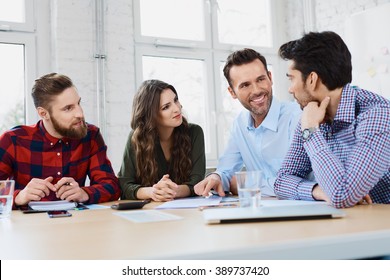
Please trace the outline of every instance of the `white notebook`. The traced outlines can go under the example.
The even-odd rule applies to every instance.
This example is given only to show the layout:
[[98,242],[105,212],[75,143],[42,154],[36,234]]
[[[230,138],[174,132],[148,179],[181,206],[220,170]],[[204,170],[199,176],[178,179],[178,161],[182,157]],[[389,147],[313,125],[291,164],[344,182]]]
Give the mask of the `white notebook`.
[[33,201],[29,202],[28,206],[32,209],[34,210],[45,211],[67,210],[71,210],[75,209],[76,206],[77,208],[77,202],[70,202],[63,200],[59,200],[57,201]]
[[345,216],[345,212],[328,205],[321,203],[310,203],[312,204],[294,205],[270,206],[263,206],[256,209],[248,208],[227,208],[207,209],[203,211],[203,215],[204,219],[207,224],[227,223],[246,222],[275,221],[288,220],[322,219],[340,218]]

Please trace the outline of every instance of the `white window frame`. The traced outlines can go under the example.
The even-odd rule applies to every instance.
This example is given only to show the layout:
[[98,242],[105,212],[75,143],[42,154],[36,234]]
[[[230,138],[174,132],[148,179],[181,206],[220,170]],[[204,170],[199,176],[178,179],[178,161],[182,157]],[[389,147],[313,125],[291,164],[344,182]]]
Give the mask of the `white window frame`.
[[[159,38],[148,36],[141,35],[141,28],[140,30],[141,22],[140,13],[137,11],[140,11],[140,0],[133,0],[134,22],[134,36],[135,42],[140,43],[144,43],[152,45],[156,47],[166,47],[191,48],[211,48],[211,30],[205,28],[205,41],[182,40],[167,38]],[[209,0],[205,0],[204,10],[205,20],[204,26],[210,26],[210,5]]]
[[[220,43],[218,39],[219,38],[217,13],[218,7],[217,0],[210,0],[212,3],[211,12],[212,10],[212,21],[213,43],[214,49],[223,50],[228,50],[233,51],[241,49],[247,47],[255,49],[260,49],[260,53],[267,53],[274,49],[277,42],[277,37],[276,32],[271,31],[272,35],[271,43],[273,47],[267,47],[259,48],[254,46],[250,46],[238,44],[234,44]],[[270,10],[271,14],[275,14],[275,10],[277,9],[277,6],[280,1],[278,0],[269,0]],[[271,26],[272,30],[275,30],[278,22],[276,16],[271,16]],[[236,3],[239,4],[239,2]]]
[[0,18],[0,31],[13,31],[30,32],[34,32],[35,30],[34,17],[34,0],[25,0],[25,22],[23,23],[14,22],[6,21],[2,21]]
[[26,0],[25,12],[26,18],[26,23],[19,23],[0,21],[0,24],[5,30],[0,29],[0,43],[24,45],[24,64],[25,66],[24,71],[25,87],[24,91],[25,105],[25,124],[37,122],[38,118],[34,104],[31,95],[31,90],[35,80],[37,72],[36,49],[35,24],[34,23],[34,0]]
[[24,54],[25,76],[25,90],[24,88],[25,95],[25,119],[26,123],[31,123],[37,121],[37,116],[34,103],[31,97],[31,89],[34,83],[36,73],[35,38],[33,34],[7,33],[0,32],[0,43],[11,44],[15,44],[24,45]]
[[[141,45],[135,47],[136,81],[138,87],[144,80],[142,75],[143,71],[142,56],[151,56],[168,58],[191,59],[205,61],[206,69],[205,78],[207,83],[205,86],[207,92],[213,92],[212,83],[209,82],[213,67],[213,61],[211,53],[204,50],[202,51],[192,51],[191,49],[181,48],[162,47],[162,46],[157,47]],[[206,120],[212,120],[207,123],[207,127],[204,127],[204,133],[210,135],[210,145],[207,157],[212,158],[217,158],[217,153],[216,146],[217,148],[215,125],[216,125],[215,120],[215,99],[211,97],[206,104],[207,108],[205,108]],[[191,122],[190,117],[188,122]],[[179,96],[180,98],[180,91]]]
[[207,64],[207,72],[208,82],[207,87],[209,95],[207,113],[207,126],[205,133],[209,133],[210,139],[210,153],[206,154],[206,161],[207,168],[216,167],[219,158],[222,154],[225,148],[225,144],[222,135],[223,128],[217,125],[217,122],[223,112],[222,103],[217,101],[221,100],[221,95],[224,90],[221,87],[221,76],[219,72],[220,61],[224,61],[231,52],[246,47],[252,48],[259,52],[266,57],[268,63],[273,65],[273,73],[274,86],[281,81],[276,81],[282,72],[280,68],[280,59],[278,59],[277,52],[279,45],[283,38],[281,34],[284,29],[282,24],[278,24],[283,16],[280,12],[283,11],[282,1],[278,0],[270,0],[272,35],[272,47],[258,48],[251,46],[223,44],[218,42],[217,17],[217,5],[216,0],[205,0],[205,41],[201,42],[197,41],[181,40],[143,36],[141,35],[140,20],[140,0],[134,0],[133,10],[134,18],[135,61],[135,68],[137,88],[139,87],[143,80],[142,56],[156,56],[172,58],[197,59],[205,60]]

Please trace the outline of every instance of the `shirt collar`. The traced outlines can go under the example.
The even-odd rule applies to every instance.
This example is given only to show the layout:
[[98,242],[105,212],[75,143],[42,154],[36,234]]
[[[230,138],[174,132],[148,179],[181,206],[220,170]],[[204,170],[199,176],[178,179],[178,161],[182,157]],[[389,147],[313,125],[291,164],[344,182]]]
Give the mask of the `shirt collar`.
[[61,139],[54,137],[47,132],[46,128],[45,128],[42,120],[41,119],[38,123],[39,129],[43,137],[47,139],[51,144],[51,146],[53,146],[57,144],[58,142],[62,143],[61,142],[67,143],[69,142],[68,140],[70,139],[64,139],[66,138]]
[[[277,129],[279,118],[281,107],[281,105],[279,101],[273,96],[270,108],[265,118],[261,124],[256,128],[264,127],[262,128],[268,129],[273,131],[277,131]],[[254,126],[254,121],[250,113],[249,116],[247,128],[250,130],[256,129]]]
[[334,121],[344,122],[348,123],[352,123],[355,118],[355,114],[356,88],[350,85],[350,84],[346,84],[348,85],[345,85],[342,91],[340,102],[335,116]]

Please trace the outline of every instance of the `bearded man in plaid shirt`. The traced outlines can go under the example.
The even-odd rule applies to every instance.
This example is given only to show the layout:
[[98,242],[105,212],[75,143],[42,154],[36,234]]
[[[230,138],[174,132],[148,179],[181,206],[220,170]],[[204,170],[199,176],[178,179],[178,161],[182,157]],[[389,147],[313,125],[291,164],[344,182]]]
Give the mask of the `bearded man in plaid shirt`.
[[[34,125],[29,126],[23,125],[15,127],[0,136],[0,179],[15,179],[14,208],[25,205],[32,201],[63,200],[86,203],[84,204],[100,203],[118,199],[120,195],[120,190],[118,182],[106,153],[107,147],[98,128],[85,122],[83,111],[81,105],[81,99],[75,86],[69,77],[55,73],[51,73],[36,80],[32,90],[32,95],[37,112],[41,119]],[[90,185],[85,187],[86,177],[89,177]]]

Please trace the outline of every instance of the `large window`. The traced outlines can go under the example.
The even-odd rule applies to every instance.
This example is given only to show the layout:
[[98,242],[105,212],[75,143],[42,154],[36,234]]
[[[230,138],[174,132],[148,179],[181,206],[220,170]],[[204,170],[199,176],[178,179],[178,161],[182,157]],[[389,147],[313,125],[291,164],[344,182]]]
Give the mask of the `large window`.
[[26,93],[30,91],[31,82],[35,74],[35,46],[32,26],[33,10],[33,1],[15,0],[0,0],[0,75],[1,79],[0,86],[0,98],[2,101],[0,104],[0,133],[17,125],[24,124],[29,120],[34,119],[34,107],[30,98],[28,98]]
[[0,30],[11,31],[24,31],[33,32],[34,30],[33,18],[34,0],[0,0]]
[[274,30],[273,17],[274,6],[275,1],[265,0],[163,0],[134,0],[134,7],[137,86],[145,79],[160,79],[173,85],[177,89],[185,114],[189,121],[201,125],[205,133],[207,165],[211,167],[215,166],[219,157],[223,151],[229,135],[230,126],[234,118],[243,108],[237,100],[233,100],[227,90],[227,83],[223,75],[222,70],[226,57],[234,50],[246,47],[254,48],[266,56],[271,69],[276,60],[275,40],[272,36]]
[[8,77],[0,82],[0,92],[3,98],[0,104],[0,121],[1,119],[0,134],[12,126],[25,123],[25,117],[24,102],[25,98],[24,90],[25,86],[24,79],[24,46],[19,44],[10,44],[0,43],[0,61],[2,61],[0,68],[0,77]]

